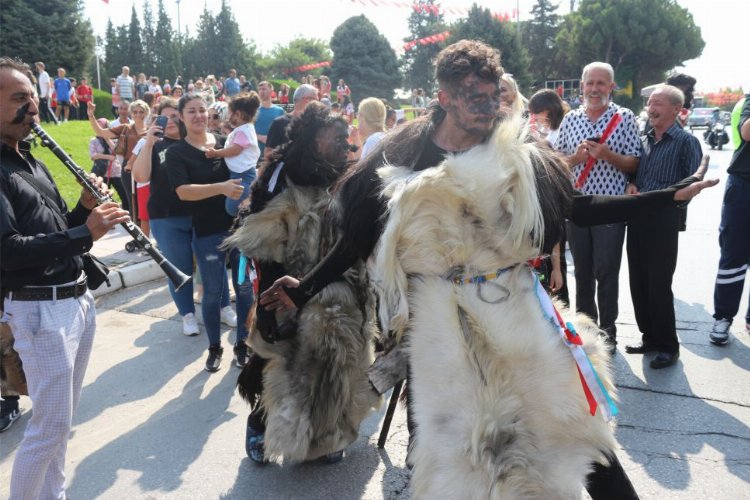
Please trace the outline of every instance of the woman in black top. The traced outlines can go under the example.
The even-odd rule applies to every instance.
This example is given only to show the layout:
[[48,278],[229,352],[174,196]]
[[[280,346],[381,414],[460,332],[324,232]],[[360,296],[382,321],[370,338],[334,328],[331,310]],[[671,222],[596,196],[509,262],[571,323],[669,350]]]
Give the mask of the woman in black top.
[[[239,180],[230,180],[229,171],[223,158],[206,158],[205,151],[210,148],[217,149],[223,147],[223,138],[209,134],[206,130],[208,118],[207,104],[200,96],[188,95],[180,99],[178,106],[182,139],[166,151],[166,167],[170,183],[180,200],[188,202],[192,214],[193,234],[193,247],[204,287],[204,294],[201,307],[204,322],[209,340],[209,352],[206,364],[206,371],[213,372],[218,371],[223,353],[220,342],[220,321],[222,298],[228,296],[228,286],[225,267],[227,252],[218,248],[228,234],[233,219],[224,209],[226,197],[239,198],[243,189]],[[234,349],[235,359],[237,366],[244,366],[247,360],[247,350],[244,342],[248,333],[244,322],[253,300],[251,282],[247,280],[241,285],[237,284],[238,253],[233,251],[229,256],[232,265],[237,303],[237,334]]]
[[[140,183],[150,182],[151,195],[148,201],[148,210],[153,234],[166,258],[187,275],[191,275],[193,268],[193,253],[192,248],[193,232],[190,205],[179,199],[169,182],[166,166],[166,151],[180,140],[178,102],[173,99],[163,96],[158,105],[158,115],[167,118],[167,124],[163,129],[155,124],[150,127],[143,141],[143,145],[135,159],[132,172],[136,181]],[[169,282],[169,291],[183,321],[183,334],[191,336],[200,334],[195,314],[195,306],[193,300],[193,286],[191,281],[176,292],[173,285]]]

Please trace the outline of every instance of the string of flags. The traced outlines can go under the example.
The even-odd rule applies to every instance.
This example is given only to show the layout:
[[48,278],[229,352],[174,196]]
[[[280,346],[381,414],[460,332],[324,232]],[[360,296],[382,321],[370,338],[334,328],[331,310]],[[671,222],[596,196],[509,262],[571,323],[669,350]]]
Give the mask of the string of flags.
[[294,68],[288,69],[284,71],[287,74],[292,73],[309,71],[315,69],[323,67],[331,67],[331,61],[323,61],[320,62],[302,65]]
[[403,48],[407,51],[418,45],[423,46],[441,42],[446,40],[450,35],[450,31],[444,31],[444,32],[432,35],[416,40],[412,40],[404,44]]
[[[352,2],[365,7],[387,7],[408,8],[420,13],[437,15],[442,14],[450,14],[458,16],[466,16],[471,8],[460,6],[447,6],[423,4],[401,0],[351,0]],[[492,16],[501,21],[507,21],[517,17],[517,11],[514,7],[511,12],[494,12]]]

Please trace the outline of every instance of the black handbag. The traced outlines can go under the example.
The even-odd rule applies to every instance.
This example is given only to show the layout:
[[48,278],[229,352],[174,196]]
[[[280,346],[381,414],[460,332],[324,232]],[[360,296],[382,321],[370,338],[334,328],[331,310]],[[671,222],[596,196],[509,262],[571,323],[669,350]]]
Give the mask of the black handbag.
[[[87,285],[89,289],[94,290],[99,288],[105,281],[109,287],[110,283],[108,278],[109,270],[107,266],[100,260],[88,252],[81,255],[84,272],[87,278]],[[17,170],[18,175],[39,192],[48,207],[54,214],[60,230],[67,229],[67,223],[57,203],[47,187],[42,185],[35,179],[31,173],[23,170]]]
[[91,253],[88,252],[81,255],[83,265],[83,269],[87,278],[87,285],[89,289],[94,290],[98,288],[105,282],[110,286],[110,280],[108,279],[109,269],[103,262]]

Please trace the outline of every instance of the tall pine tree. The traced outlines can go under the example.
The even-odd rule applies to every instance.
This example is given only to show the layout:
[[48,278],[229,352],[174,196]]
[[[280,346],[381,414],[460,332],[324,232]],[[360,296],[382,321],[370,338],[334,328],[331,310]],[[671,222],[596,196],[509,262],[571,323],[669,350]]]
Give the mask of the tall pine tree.
[[172,22],[165,10],[163,0],[158,0],[157,9],[157,18],[153,38],[153,56],[155,60],[156,74],[162,78],[172,79],[177,75],[181,73],[181,64],[179,60],[179,43],[172,28]]
[[549,0],[538,0],[531,10],[532,18],[524,24],[524,40],[530,56],[530,73],[535,87],[542,87],[545,80],[561,76],[557,74],[559,67],[556,63],[557,53],[555,39],[560,24],[561,18],[556,12],[559,6],[554,4]]
[[141,27],[139,19],[136,12],[135,5],[132,6],[131,18],[127,32],[126,61],[125,65],[129,66],[131,70],[131,76],[143,71],[143,46],[141,38]]
[[156,69],[156,59],[154,43],[154,20],[150,2],[144,0],[143,7],[143,24],[141,30],[142,52],[142,64],[141,71],[148,76],[157,74]]
[[[401,62],[406,78],[406,82],[410,88],[422,88],[427,90],[428,95],[431,95],[434,85],[434,59],[445,45],[444,43],[434,43],[426,45],[417,45],[405,51]],[[435,0],[418,0],[413,4],[414,10],[410,15],[408,21],[410,36],[405,42],[421,39],[445,31],[446,27],[442,14],[435,8],[436,4]]]
[[31,65],[36,61],[44,61],[50,74],[54,76],[57,67],[64,67],[70,76],[81,77],[87,69],[94,55],[94,46],[95,42],[90,22],[83,16],[83,0],[2,0],[0,7],[0,54],[18,58]]

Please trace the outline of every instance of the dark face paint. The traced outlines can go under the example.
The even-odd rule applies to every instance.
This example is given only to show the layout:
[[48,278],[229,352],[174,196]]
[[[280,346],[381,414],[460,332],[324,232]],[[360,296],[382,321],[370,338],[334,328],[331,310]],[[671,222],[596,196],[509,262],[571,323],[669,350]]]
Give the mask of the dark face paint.
[[451,99],[451,103],[447,111],[453,115],[458,126],[465,131],[473,135],[484,137],[489,134],[497,117],[500,106],[500,90],[498,84],[481,79],[471,74],[464,80],[456,93]]
[[11,123],[15,125],[18,125],[24,122],[28,113],[30,107],[30,103],[26,103],[26,104],[22,106],[18,109],[14,118]]

